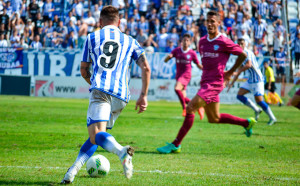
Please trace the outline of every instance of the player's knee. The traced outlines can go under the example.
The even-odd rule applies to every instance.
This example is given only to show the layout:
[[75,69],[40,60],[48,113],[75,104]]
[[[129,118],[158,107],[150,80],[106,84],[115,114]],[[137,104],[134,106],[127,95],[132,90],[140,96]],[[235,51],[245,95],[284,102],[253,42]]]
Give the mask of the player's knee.
[[299,104],[298,103],[296,100],[291,100],[291,105],[295,107]]
[[96,144],[95,137],[96,136],[90,136],[90,141],[92,144]]
[[191,104],[188,104],[187,108],[186,106],[186,112],[190,114],[194,114],[195,112],[195,110]]
[[213,118],[208,118],[209,123],[219,123],[219,119],[221,119],[219,117],[215,117]]

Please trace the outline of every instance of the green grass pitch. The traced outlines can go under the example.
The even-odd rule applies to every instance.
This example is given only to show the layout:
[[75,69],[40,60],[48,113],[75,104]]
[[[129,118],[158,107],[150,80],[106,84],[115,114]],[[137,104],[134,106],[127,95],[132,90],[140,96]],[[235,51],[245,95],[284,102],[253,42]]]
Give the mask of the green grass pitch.
[[[75,178],[74,185],[198,185],[251,185],[256,184],[279,185],[300,185],[300,111],[292,107],[271,107],[279,122],[273,126],[266,126],[268,119],[265,113],[262,113],[259,121],[255,127],[253,137],[247,138],[243,133],[244,129],[238,126],[228,125],[209,124],[206,118],[201,122],[197,114],[194,125],[182,143],[182,152],[178,154],[171,154],[165,155],[157,153],[156,148],[164,145],[165,142],[171,142],[176,135],[184,119],[181,115],[181,108],[179,102],[150,102],[147,112],[138,115],[134,109],[135,101],[131,101],[124,110],[118,119],[113,130],[109,131],[121,145],[129,144],[135,148],[136,152],[133,158],[135,172],[131,180],[127,180],[123,174],[122,167],[116,155],[110,154],[99,147],[95,154],[101,154],[109,159],[111,166],[111,172],[104,178],[89,178],[84,166]],[[73,163],[81,146],[88,137],[86,126],[86,114],[88,103],[87,99],[40,98],[34,97],[0,96],[0,185],[54,185],[60,182],[69,166]],[[242,105],[221,105],[221,112],[229,113],[245,118],[255,115],[250,109]]]

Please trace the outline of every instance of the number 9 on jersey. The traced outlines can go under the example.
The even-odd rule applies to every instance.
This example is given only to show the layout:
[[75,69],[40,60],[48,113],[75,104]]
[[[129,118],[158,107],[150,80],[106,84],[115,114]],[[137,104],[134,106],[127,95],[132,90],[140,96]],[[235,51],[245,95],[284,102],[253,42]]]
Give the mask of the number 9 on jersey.
[[104,41],[101,47],[102,54],[98,57],[97,64],[101,67],[106,68],[104,69],[109,70],[113,71],[116,67],[117,62],[118,63],[120,55],[120,48],[121,50],[120,44],[114,41]]

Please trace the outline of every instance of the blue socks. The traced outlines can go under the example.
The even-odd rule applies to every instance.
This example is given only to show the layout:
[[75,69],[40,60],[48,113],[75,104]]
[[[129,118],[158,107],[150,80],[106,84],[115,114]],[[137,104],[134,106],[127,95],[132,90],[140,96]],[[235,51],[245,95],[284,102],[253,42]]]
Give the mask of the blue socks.
[[259,104],[263,110],[266,111],[267,110],[269,106],[268,105],[265,101],[260,101],[262,102],[258,102],[258,106]]
[[123,147],[117,142],[113,136],[106,132],[100,132],[96,134],[95,139],[97,145],[95,145],[90,142],[90,138],[87,139],[87,140],[82,146],[77,157],[77,158],[74,163],[70,168],[68,172],[71,172],[76,171],[75,174],[76,174],[89,158],[94,154],[98,147],[98,145],[102,147],[102,148],[119,156],[119,158],[121,158]]
[[87,139],[87,140],[82,146],[77,157],[77,158],[72,166],[69,171],[73,171],[75,169],[77,173],[80,169],[90,157],[94,154],[98,147],[98,146],[93,144],[90,142],[90,138]]
[[98,146],[93,144],[90,142],[90,138],[88,138],[88,139],[82,146],[80,150],[80,152],[84,152],[85,153],[90,157],[93,155],[96,150],[97,150]]
[[239,100],[244,104],[246,104],[248,100],[248,98],[242,95],[237,95],[237,99]]
[[122,147],[115,139],[112,135],[106,132],[100,132],[96,134],[95,139],[96,144],[100,146],[104,149],[119,156],[119,159],[122,154],[123,145]]
[[260,105],[264,111],[268,115],[271,120],[276,120],[276,119],[271,109],[265,101],[262,101],[257,104]]
[[237,95],[237,99],[239,100],[244,104],[249,107],[256,112],[260,111],[259,110],[259,109],[256,105],[255,103],[254,103],[249,99],[243,95]]

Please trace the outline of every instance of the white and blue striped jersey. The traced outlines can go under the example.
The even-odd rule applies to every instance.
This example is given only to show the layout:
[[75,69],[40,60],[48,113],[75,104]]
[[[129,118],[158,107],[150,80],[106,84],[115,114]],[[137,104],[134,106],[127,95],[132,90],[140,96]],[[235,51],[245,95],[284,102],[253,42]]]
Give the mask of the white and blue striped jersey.
[[265,16],[267,13],[267,11],[269,7],[267,2],[262,2],[264,3],[259,3],[257,6],[259,16],[260,15]]
[[262,39],[263,37],[263,35],[266,30],[266,25],[264,23],[258,24],[260,23],[256,23],[254,26],[255,36],[254,35],[255,39]]
[[247,53],[247,57],[243,64],[244,65],[250,60],[252,64],[250,68],[246,70],[246,74],[248,78],[248,83],[254,83],[263,82],[264,80],[263,76],[259,68],[258,61],[257,63],[256,57],[253,52],[247,49],[243,50]]
[[88,35],[83,49],[82,62],[92,62],[93,73],[90,79],[91,83],[90,91],[96,89],[111,95],[120,99],[126,102],[128,102],[130,98],[129,83],[130,74],[129,73],[129,67],[133,59],[135,61],[144,53],[144,49],[140,46],[138,42],[130,36],[122,33],[117,27],[112,25],[108,25],[102,29],[92,33]]

